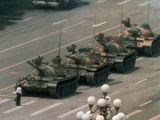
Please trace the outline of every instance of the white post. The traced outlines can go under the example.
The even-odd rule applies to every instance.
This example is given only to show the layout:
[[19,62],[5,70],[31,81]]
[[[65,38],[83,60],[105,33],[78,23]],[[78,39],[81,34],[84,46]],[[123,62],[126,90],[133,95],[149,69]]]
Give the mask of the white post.
[[147,24],[149,24],[150,14],[150,2],[152,1],[148,0],[148,11],[147,20]]

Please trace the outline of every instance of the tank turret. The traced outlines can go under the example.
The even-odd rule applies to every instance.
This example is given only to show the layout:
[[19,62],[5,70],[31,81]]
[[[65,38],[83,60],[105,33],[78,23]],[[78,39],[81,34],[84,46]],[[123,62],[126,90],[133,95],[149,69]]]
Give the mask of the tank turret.
[[124,24],[125,28],[122,35],[126,37],[128,37],[128,39],[124,39],[125,45],[128,48],[135,49],[138,53],[140,55],[151,56],[157,52],[159,48],[160,42],[160,34],[157,34],[153,33],[151,28],[149,24],[143,24],[139,26],[137,25],[128,25],[128,21],[129,17],[128,19],[122,21],[122,24]]
[[[134,50],[130,50],[125,47],[123,43],[122,38],[119,36],[105,36],[103,35],[105,34],[102,33],[98,34],[95,38],[100,45],[96,47],[96,50],[99,55],[106,58],[106,60],[110,63],[111,69],[111,70],[115,72],[119,72],[122,73],[132,69],[134,67],[136,59],[136,52]],[[104,49],[100,51],[99,51],[101,47],[101,49]],[[105,56],[101,55],[104,54],[105,54]]]
[[[80,48],[77,52],[75,49],[75,45],[71,45],[67,48],[68,52],[69,53],[65,56],[67,57],[66,64],[70,69],[74,70],[74,69],[78,70],[80,78],[79,82],[85,84],[94,85],[98,85],[103,83],[107,78],[109,74],[109,67],[108,63],[102,62],[101,62],[99,58],[94,51],[94,49],[92,48]],[[72,49],[74,52],[69,51],[69,49],[68,48],[73,48],[74,46],[74,49]]]
[[38,57],[32,60],[26,62],[33,67],[33,71],[32,73],[21,78],[17,83],[17,85],[20,84],[22,85],[23,91],[28,92],[37,92],[48,93],[53,97],[64,97],[72,94],[75,93],[76,90],[78,85],[78,81],[77,76],[75,72],[70,72],[68,73],[64,65],[62,64],[61,63],[61,58],[58,56],[54,58],[51,65],[47,64],[48,63],[44,64],[42,60],[42,58]]

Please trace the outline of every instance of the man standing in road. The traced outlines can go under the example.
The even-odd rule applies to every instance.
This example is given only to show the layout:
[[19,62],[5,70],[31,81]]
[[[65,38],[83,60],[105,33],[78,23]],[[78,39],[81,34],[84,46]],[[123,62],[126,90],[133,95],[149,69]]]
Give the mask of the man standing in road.
[[22,91],[21,84],[19,84],[16,90],[16,105],[19,106],[21,105],[21,99]]

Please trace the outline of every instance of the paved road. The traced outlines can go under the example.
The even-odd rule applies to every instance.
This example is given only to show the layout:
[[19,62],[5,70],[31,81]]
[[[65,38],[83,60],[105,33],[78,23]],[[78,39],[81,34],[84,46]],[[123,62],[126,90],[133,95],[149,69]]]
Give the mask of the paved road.
[[[74,120],[76,112],[80,110],[87,110],[86,98],[90,95],[94,95],[98,98],[101,94],[100,91],[100,87],[95,87],[83,86],[79,87],[76,95],[63,99],[52,99],[45,96],[41,97],[22,97],[22,106],[16,108],[14,101],[14,85],[18,77],[31,72],[31,68],[24,62],[38,55],[45,55],[47,61],[51,61],[52,57],[57,54],[58,38],[59,26],[52,23],[59,21],[65,21],[62,25],[62,48],[61,53],[63,58],[65,51],[65,47],[72,43],[78,43],[78,46],[90,46],[92,42],[93,32],[92,24],[95,20],[94,24],[106,23],[96,29],[96,33],[103,31],[107,34],[112,35],[120,34],[120,12],[123,8],[123,18],[130,17],[134,23],[142,23],[147,21],[147,4],[146,0],[97,0],[90,0],[90,4],[86,5],[67,11],[47,11],[37,10],[29,12],[25,15],[23,20],[19,21],[18,24],[11,26],[0,32],[0,62],[1,60],[0,69],[0,103],[2,107],[0,107],[0,119],[5,120],[45,120],[43,119],[52,120],[60,119],[65,120]],[[160,120],[160,111],[159,107],[160,103],[160,89],[159,74],[160,66],[159,62],[160,58],[158,54],[157,56],[150,58],[141,57],[137,59],[135,70],[131,71],[131,73],[120,75],[122,74],[113,74],[109,77],[109,81],[107,83],[111,85],[110,93],[113,98],[120,97],[123,101],[123,105],[122,110],[129,116],[131,120]],[[159,32],[160,19],[158,15],[160,6],[158,0],[152,0],[150,15],[150,23],[155,32]]]

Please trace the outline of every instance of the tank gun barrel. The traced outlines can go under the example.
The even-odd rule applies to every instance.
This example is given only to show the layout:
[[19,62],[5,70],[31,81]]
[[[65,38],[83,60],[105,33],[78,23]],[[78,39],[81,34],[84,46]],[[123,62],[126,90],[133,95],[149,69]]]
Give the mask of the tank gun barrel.
[[44,75],[43,72],[44,74],[43,70],[44,69],[42,69],[38,66],[32,62],[30,61],[28,61],[26,62],[34,68],[37,69],[41,77],[42,76]]

